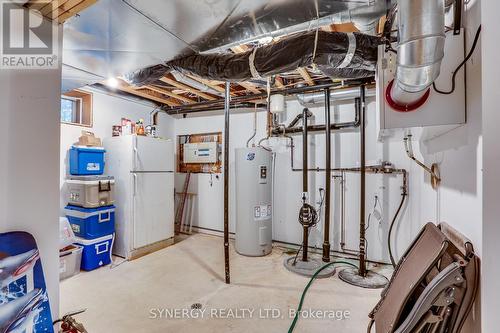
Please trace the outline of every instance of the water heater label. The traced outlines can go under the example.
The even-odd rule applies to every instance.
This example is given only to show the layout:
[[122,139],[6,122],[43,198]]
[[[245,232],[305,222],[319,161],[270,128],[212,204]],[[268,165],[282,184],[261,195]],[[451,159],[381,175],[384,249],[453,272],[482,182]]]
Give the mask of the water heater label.
[[270,218],[272,214],[272,209],[271,205],[259,205],[254,207],[254,219],[257,221],[265,220]]
[[247,160],[251,161],[254,160],[255,156],[255,153],[248,153],[247,156]]

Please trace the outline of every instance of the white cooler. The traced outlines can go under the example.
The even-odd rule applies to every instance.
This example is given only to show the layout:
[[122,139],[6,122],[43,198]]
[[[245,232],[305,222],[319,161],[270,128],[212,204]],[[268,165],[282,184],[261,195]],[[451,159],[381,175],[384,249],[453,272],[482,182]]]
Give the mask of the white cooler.
[[66,181],[68,192],[68,204],[71,205],[87,208],[93,208],[105,206],[109,206],[114,204],[114,190],[115,182],[114,177],[110,176],[70,176]]

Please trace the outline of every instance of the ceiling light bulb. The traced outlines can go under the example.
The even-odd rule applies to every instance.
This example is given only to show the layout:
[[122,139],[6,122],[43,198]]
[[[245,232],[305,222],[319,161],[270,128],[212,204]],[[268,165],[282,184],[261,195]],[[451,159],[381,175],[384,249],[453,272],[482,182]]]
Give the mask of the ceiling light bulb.
[[116,78],[109,78],[106,82],[106,83],[109,87],[114,88],[118,87],[119,82],[118,81]]

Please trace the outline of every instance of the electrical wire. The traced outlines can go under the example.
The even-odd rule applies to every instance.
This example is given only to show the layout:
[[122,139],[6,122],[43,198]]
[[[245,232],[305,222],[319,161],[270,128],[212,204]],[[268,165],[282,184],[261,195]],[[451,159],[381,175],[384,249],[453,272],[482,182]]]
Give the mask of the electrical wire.
[[451,94],[455,91],[456,83],[456,76],[458,72],[466,63],[471,57],[473,54],[477,45],[480,36],[481,30],[481,25],[479,25],[471,48],[469,52],[462,62],[459,64],[453,73],[452,78],[452,86],[451,90],[447,91],[443,91],[439,89],[438,89],[435,82],[433,84],[433,89],[438,93],[447,95]]
[[329,267],[336,264],[343,264],[351,266],[355,268],[359,268],[357,266],[351,263],[344,261],[333,261],[333,262],[326,264],[317,270],[311,278],[303,291],[300,299],[298,307],[293,320],[288,330],[288,333],[294,332],[293,331],[299,318],[299,314],[302,309],[303,303],[307,292],[310,287],[320,272]]
[[396,267],[396,262],[393,255],[391,243],[391,239],[392,231],[398,216],[402,208],[405,201],[407,195],[406,191],[402,193],[402,198],[399,206],[394,216],[389,228],[388,235],[388,249],[391,263],[394,268]]

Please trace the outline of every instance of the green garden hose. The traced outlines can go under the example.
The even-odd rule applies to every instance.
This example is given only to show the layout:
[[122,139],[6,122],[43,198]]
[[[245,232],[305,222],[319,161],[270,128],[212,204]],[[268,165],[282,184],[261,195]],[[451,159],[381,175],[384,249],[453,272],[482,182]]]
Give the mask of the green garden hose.
[[317,270],[311,278],[302,293],[298,307],[293,320],[288,330],[288,333],[292,333],[298,320],[300,311],[301,311],[305,297],[306,294],[308,290],[319,273],[328,267],[332,265],[339,264],[344,264],[357,268],[357,266],[345,261],[334,261],[326,264]]

